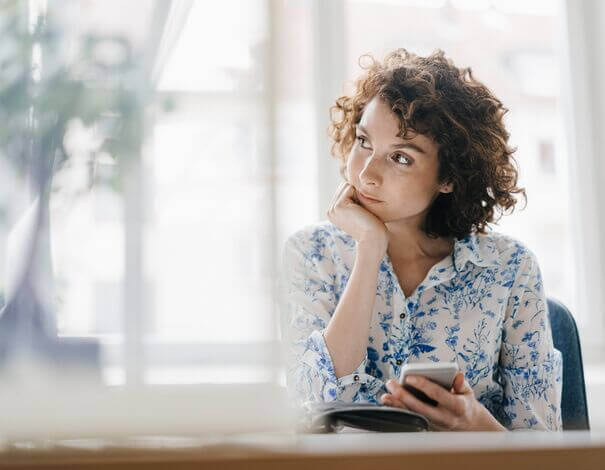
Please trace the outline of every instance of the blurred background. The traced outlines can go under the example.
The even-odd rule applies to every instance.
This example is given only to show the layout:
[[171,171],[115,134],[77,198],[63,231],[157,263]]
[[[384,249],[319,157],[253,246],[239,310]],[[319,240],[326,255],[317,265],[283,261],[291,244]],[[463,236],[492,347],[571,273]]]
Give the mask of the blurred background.
[[[599,85],[605,75],[605,61],[598,53],[605,45],[605,6],[596,0],[327,0],[140,0],[128,2],[113,0],[17,1],[23,19],[52,18],[63,38],[61,50],[52,60],[71,61],[83,36],[94,34],[123,38],[131,46],[136,74],[127,87],[132,93],[143,90],[140,146],[129,156],[127,168],[120,170],[120,152],[99,147],[98,129],[74,114],[63,137],[63,158],[55,166],[49,201],[49,277],[53,279],[52,304],[61,337],[95,339],[102,345],[102,380],[113,387],[127,384],[284,383],[278,364],[277,289],[281,248],[287,236],[303,226],[321,220],[339,180],[336,162],[329,156],[328,109],[336,98],[351,89],[351,83],[361,72],[357,59],[365,53],[380,58],[398,46],[423,55],[440,47],[459,66],[468,66],[510,109],[507,122],[529,203],[526,208],[504,218],[493,228],[521,239],[538,255],[548,295],[566,303],[580,327],[593,429],[605,429],[605,408],[595,398],[605,391],[605,303],[601,292],[605,282],[603,243],[605,224],[605,169],[600,161],[605,103]],[[4,149],[0,159],[0,268],[10,269],[10,232],[32,199],[27,172],[18,171]],[[43,75],[54,62],[45,60],[43,45],[32,62]],[[90,90],[106,79],[98,76],[80,79]],[[110,58],[119,53],[110,47],[101,53]],[[0,300],[7,278],[0,276]]]

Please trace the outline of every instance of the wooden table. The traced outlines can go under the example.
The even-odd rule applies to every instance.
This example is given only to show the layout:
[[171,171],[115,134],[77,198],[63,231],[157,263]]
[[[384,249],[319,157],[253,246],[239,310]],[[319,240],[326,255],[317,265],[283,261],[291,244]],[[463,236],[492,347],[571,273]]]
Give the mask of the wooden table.
[[0,448],[0,469],[14,468],[19,469],[153,469],[166,468],[179,470],[212,468],[231,469],[343,469],[352,470],[366,468],[381,470],[393,469],[452,470],[456,469],[473,470],[509,470],[513,469],[556,470],[605,469],[605,434],[582,432],[550,433],[534,432],[498,433],[421,433],[417,434],[346,432],[330,435],[280,434],[268,433],[192,438],[144,438],[115,441],[105,440],[78,440],[51,442],[27,442],[5,443]]

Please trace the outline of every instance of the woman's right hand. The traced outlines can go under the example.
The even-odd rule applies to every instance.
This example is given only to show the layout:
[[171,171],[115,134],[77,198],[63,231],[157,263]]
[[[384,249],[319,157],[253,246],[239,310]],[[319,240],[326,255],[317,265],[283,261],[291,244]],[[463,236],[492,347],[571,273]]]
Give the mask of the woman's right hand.
[[327,216],[330,221],[354,238],[358,243],[358,248],[363,247],[368,250],[372,251],[376,250],[376,254],[382,258],[386,252],[388,245],[388,232],[384,223],[376,216],[359,204],[356,195],[356,190],[352,185],[345,181],[338,188],[327,212]]

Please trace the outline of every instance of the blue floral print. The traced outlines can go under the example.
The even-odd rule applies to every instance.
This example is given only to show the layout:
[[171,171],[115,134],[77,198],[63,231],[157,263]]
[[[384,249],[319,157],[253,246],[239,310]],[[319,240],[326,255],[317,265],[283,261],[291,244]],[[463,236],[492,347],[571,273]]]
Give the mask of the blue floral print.
[[344,377],[337,378],[323,335],[348,281],[355,258],[356,243],[350,236],[328,221],[302,229],[291,236],[285,244],[282,283],[283,290],[282,333],[288,352],[287,380],[289,392],[297,403],[331,401],[377,403],[388,379],[398,377],[402,366],[408,363],[450,361],[457,362],[479,401],[507,428],[561,430],[560,404],[562,380],[562,362],[560,353],[553,346],[540,270],[534,254],[516,240],[498,233],[473,234],[455,242],[453,253],[435,265],[412,294],[407,298],[400,286],[389,256],[385,255],[380,265],[366,357],[355,371]]

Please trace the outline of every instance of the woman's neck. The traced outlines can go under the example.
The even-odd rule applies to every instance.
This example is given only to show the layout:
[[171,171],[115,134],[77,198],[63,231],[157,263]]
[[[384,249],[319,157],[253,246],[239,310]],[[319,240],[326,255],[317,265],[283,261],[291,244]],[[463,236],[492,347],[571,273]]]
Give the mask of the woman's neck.
[[412,262],[429,259],[432,260],[440,260],[452,252],[454,245],[454,239],[445,237],[431,238],[422,230],[418,224],[407,224],[399,222],[397,223],[386,223],[389,234],[389,238],[388,253],[390,258],[403,262]]

